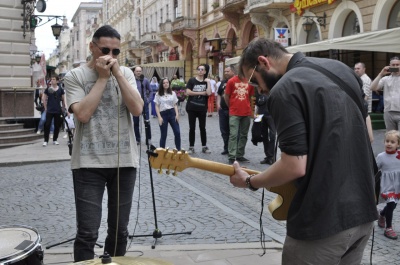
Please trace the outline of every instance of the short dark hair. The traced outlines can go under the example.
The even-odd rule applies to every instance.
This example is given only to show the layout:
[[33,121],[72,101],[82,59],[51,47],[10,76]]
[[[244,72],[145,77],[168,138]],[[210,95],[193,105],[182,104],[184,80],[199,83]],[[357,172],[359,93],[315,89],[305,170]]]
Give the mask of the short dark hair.
[[94,40],[98,41],[101,37],[105,37],[116,38],[121,41],[121,37],[117,30],[114,29],[114,28],[109,25],[105,25],[97,29],[93,36],[92,40]]
[[258,61],[258,56],[267,56],[273,59],[277,60],[283,57],[284,55],[290,53],[279,43],[268,39],[262,38],[258,38],[249,43],[247,47],[244,49],[239,62],[239,77],[244,77],[243,68],[244,67],[250,68],[254,68]]

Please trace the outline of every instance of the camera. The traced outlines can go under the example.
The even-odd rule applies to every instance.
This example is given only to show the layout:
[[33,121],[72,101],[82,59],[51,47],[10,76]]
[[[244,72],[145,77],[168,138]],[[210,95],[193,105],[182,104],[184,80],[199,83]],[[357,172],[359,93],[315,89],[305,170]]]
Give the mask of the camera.
[[399,72],[399,68],[397,67],[389,67],[388,72],[394,73],[395,72]]

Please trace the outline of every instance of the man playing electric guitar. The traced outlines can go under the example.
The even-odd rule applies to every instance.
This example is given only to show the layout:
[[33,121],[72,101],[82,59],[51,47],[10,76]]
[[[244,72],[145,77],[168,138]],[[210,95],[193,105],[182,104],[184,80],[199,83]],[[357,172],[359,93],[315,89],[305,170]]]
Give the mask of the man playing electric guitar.
[[[302,53],[290,54],[280,44],[261,38],[250,43],[241,56],[239,76],[246,78],[254,86],[258,86],[260,93],[270,93],[268,107],[276,126],[280,148],[282,153],[281,158],[262,173],[251,175],[241,169],[238,163],[234,163],[235,174],[230,177],[231,183],[237,187],[247,187],[253,190],[278,186],[291,182],[295,183],[297,189],[289,208],[287,220],[287,234],[282,255],[282,264],[360,264],[364,250],[373,228],[373,222],[377,219],[374,192],[373,156],[365,123],[365,112],[360,109],[357,101],[362,99],[361,85],[351,69],[339,61],[316,58],[306,58]],[[332,76],[336,76],[350,88],[348,92]],[[356,95],[353,99],[350,94]]]

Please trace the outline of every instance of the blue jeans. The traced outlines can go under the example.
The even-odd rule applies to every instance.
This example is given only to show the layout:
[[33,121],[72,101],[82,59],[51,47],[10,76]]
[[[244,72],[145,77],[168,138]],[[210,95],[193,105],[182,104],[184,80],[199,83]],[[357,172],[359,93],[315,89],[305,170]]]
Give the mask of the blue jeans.
[[219,122],[220,130],[224,145],[224,147],[223,151],[228,151],[229,133],[229,110],[225,110],[221,109],[218,112],[219,118]]
[[[112,256],[125,256],[127,243],[129,216],[131,211],[132,199],[136,177],[136,168],[129,167],[119,169],[119,186],[118,188],[117,168],[89,168],[75,169],[72,171],[73,175],[75,198],[76,208],[77,230],[76,238],[74,244],[74,262],[92,259],[94,258],[94,247],[98,237],[98,231],[101,223],[102,209],[102,201],[105,188],[107,188],[108,200],[108,215],[107,220],[108,224],[107,235],[105,242],[104,251],[108,253]],[[116,232],[118,223],[118,233],[117,242],[115,242]],[[118,210],[118,189],[119,191],[119,213]]]
[[[41,116],[38,127],[38,131],[43,131],[44,129],[44,127],[46,119],[46,111],[43,111],[41,114]],[[50,131],[52,134],[54,131],[54,121],[53,119],[51,124]]]
[[[148,139],[151,139],[151,130],[149,120],[149,105],[145,103],[143,108],[143,112],[145,116],[144,118],[145,122],[144,121],[145,125],[146,133],[148,137]],[[139,143],[141,140],[140,130],[139,125],[140,127],[140,121],[139,116],[133,116],[134,128],[135,135],[136,139],[136,143],[137,141]]]
[[163,111],[161,113],[160,111],[161,118],[162,116],[163,121],[162,125],[160,125],[161,134],[160,141],[160,147],[165,148],[167,135],[168,127],[168,123],[170,124],[174,134],[175,140],[175,145],[177,150],[181,150],[181,143],[180,128],[179,124],[176,120],[176,113],[174,108]]

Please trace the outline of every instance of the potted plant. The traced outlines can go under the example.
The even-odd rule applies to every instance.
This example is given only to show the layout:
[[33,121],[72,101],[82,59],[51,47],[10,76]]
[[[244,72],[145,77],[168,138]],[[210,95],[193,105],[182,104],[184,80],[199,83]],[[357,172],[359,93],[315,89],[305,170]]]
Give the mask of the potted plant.
[[175,91],[176,94],[180,102],[184,101],[186,97],[185,90],[185,85],[184,81],[179,79],[174,79],[176,80],[172,80],[171,85],[172,90]]

